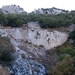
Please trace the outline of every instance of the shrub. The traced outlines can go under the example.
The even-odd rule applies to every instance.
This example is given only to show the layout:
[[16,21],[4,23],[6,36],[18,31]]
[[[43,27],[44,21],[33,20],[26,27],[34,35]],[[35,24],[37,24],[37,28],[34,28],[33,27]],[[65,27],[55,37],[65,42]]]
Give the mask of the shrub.
[[[71,47],[68,43],[68,45],[65,44],[59,47],[54,50],[59,56],[62,54],[68,54],[72,56],[73,58],[75,55],[75,47],[74,49],[72,45]],[[64,47],[64,45],[65,45],[65,46]]]
[[53,67],[50,73],[52,74],[50,75],[74,75],[75,73],[75,67],[73,67],[73,60],[70,55],[66,55],[66,56],[63,61],[59,62],[55,67]]
[[70,38],[75,39],[75,30],[70,33]]
[[65,58],[66,54],[62,54],[57,58],[61,61]]
[[67,47],[63,49],[62,52],[63,53],[71,55],[73,58],[75,55],[75,49],[74,49],[70,47]]
[[11,62],[13,60],[13,56],[10,50],[6,48],[2,50],[1,53],[1,58],[0,56],[1,61],[7,62]]

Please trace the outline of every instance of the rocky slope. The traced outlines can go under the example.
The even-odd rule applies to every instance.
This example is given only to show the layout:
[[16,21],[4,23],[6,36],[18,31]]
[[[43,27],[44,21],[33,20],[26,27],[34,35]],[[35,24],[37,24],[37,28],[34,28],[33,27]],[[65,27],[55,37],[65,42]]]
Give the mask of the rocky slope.
[[[16,59],[13,63],[12,61],[12,66],[10,67],[8,67],[10,74],[19,75],[46,75],[46,69],[47,69],[53,66],[56,63],[52,63],[57,61],[56,57],[57,59],[57,54],[53,52],[50,51],[52,50],[49,50],[60,45],[67,41],[68,37],[68,36],[69,35],[64,32],[59,32],[55,30],[49,30],[51,31],[45,30],[40,28],[38,23],[36,22],[31,22],[25,25],[23,26],[25,27],[19,28],[0,28],[0,35],[3,37],[9,37],[11,41],[11,42],[15,49],[15,54],[13,55],[17,58]],[[46,66],[43,66],[44,65]]]
[[21,6],[11,5],[5,5],[7,6],[3,6],[0,10],[2,12],[5,14],[26,14],[28,13],[24,11],[23,8],[19,7]]
[[42,64],[38,63],[31,59],[24,58],[23,55],[27,55],[25,56],[30,57],[32,56],[25,51],[20,48],[19,47],[19,46],[23,46],[24,45],[21,41],[17,40],[14,40],[13,37],[12,39],[10,35],[9,37],[10,39],[12,44],[14,47],[16,51],[14,55],[16,58],[16,59],[13,63],[12,61],[12,66],[8,68],[9,70],[10,75],[11,74],[18,75],[45,75],[46,74],[46,70],[44,66]]
[[37,14],[55,14],[55,15],[63,13],[68,13],[69,11],[64,10],[53,7],[54,8],[50,8],[44,9],[45,8],[38,9],[33,11],[32,13]]
[[[26,57],[24,58],[31,59],[29,58],[37,60],[35,59],[37,58],[41,58],[43,57],[39,57],[42,56],[44,57],[46,54],[46,51],[56,47],[63,44],[63,43],[67,41],[68,37],[68,36],[69,35],[64,32],[59,32],[55,30],[45,30],[40,28],[38,23],[36,22],[31,22],[27,24],[26,23],[25,27],[19,28],[5,28],[7,29],[3,28],[5,29],[0,29],[0,33],[2,33],[2,37],[6,36],[10,36],[14,41],[17,41],[15,42],[11,41],[15,44],[15,46],[19,46],[21,50],[23,50],[29,54],[25,54],[24,56]],[[43,59],[46,60],[44,59],[44,58],[42,59],[41,59],[38,61],[43,60]],[[53,60],[55,60],[54,58]],[[18,42],[18,45],[17,44]],[[48,60],[48,57],[47,58]]]
[[[10,67],[7,67],[10,74],[13,75],[46,75],[46,71],[45,67],[41,64],[31,59],[32,57],[30,53],[28,54],[25,50],[24,52],[24,48],[23,50],[19,47],[22,47],[26,45],[27,44],[25,44],[21,41],[19,40],[21,39],[13,39],[15,38],[11,36],[13,35],[9,35],[6,31],[5,33],[4,29],[0,29],[0,33],[1,37],[6,37],[10,38],[11,43],[14,47],[15,51],[13,55],[14,55],[15,59],[16,60],[12,62]],[[27,58],[25,58],[26,55]],[[1,66],[0,68],[1,70]],[[5,40],[5,42],[6,42],[6,41]],[[27,59],[28,58],[30,59]]]

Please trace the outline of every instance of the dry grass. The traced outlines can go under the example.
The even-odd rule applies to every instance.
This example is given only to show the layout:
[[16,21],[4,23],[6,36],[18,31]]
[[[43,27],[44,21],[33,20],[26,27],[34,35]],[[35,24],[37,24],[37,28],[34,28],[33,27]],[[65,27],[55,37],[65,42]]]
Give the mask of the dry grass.
[[9,26],[3,27],[3,26],[0,28],[5,29],[11,29],[13,28]]
[[[51,31],[56,30],[62,32],[69,32],[69,30],[65,27],[60,27],[58,28],[47,28],[45,29]],[[45,30],[44,28],[43,30]]]
[[0,68],[0,75],[10,75],[8,71],[5,67],[1,67],[3,68]]

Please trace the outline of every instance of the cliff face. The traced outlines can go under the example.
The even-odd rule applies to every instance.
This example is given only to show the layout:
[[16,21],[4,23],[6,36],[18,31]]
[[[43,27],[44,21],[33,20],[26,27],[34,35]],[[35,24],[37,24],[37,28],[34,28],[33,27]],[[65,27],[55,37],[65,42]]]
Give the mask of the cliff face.
[[[46,49],[50,49],[58,46],[63,44],[65,41],[66,43],[66,41],[68,38],[68,34],[67,34],[63,32],[59,32],[55,30],[45,30],[41,29],[37,23],[31,22],[32,23],[28,23],[28,28],[24,29],[20,28],[10,29],[4,29],[4,31],[8,33],[11,37],[15,39],[27,41],[32,44],[39,46],[42,46]],[[32,25],[33,23],[33,27]]]
[[65,43],[68,37],[68,35],[67,34],[56,31],[40,30],[38,29],[39,30],[34,30],[34,32],[30,30],[29,29],[28,37],[28,41],[33,44],[38,46],[42,46],[47,49],[50,49],[58,46],[64,43],[64,41]]

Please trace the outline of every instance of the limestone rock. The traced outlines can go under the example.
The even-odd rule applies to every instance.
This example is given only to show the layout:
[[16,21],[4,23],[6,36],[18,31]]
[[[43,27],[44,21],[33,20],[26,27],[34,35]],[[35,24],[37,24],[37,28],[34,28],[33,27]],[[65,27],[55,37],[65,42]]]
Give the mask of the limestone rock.
[[43,9],[45,8],[38,9],[33,11],[34,14],[55,14],[55,15],[63,13],[68,13],[69,11],[64,10],[53,7],[51,8]]
[[7,29],[3,29],[3,32],[7,33],[5,32],[7,32],[10,37],[17,40],[22,40],[27,41],[32,44],[39,46],[42,46],[46,49],[51,49],[60,45],[61,45],[66,42],[68,38],[68,34],[64,32],[60,32],[55,30],[51,30],[41,29],[39,26],[39,24],[34,22],[35,23],[31,22],[29,23],[28,24],[28,28],[23,30],[24,29],[19,28]]
[[5,14],[26,14],[28,13],[24,11],[23,8],[19,7],[21,6],[11,5],[5,5],[7,6],[3,6],[0,10]]

